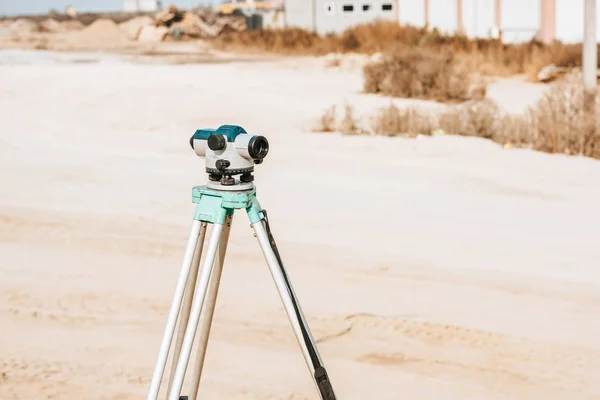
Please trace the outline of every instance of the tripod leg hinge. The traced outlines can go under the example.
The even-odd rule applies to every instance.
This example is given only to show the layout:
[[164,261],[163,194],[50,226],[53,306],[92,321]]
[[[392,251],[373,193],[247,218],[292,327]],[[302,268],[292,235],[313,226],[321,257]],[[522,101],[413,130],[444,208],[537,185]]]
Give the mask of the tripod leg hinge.
[[260,204],[257,199],[256,196],[252,196],[250,200],[249,205],[246,209],[250,223],[253,224],[260,221],[265,218],[261,208]]

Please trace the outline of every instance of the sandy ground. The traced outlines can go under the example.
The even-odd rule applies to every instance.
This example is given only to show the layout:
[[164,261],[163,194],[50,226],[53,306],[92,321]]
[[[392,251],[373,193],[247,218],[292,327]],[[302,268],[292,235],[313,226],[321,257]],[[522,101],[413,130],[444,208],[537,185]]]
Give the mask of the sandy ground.
[[[358,73],[264,63],[241,63],[170,66],[106,62],[0,65],[0,399],[140,399],[147,390],[192,217],[191,186],[204,183],[203,162],[192,154],[187,141],[196,128],[231,123],[268,136],[273,150],[256,175],[260,201],[269,212],[275,236],[340,399],[600,399],[600,245],[600,163],[595,160],[505,149],[484,140],[450,137],[415,140],[311,133],[309,129],[324,107],[349,102],[365,113],[390,100],[359,94],[362,82]],[[201,390],[204,399],[313,399],[318,398],[245,215],[236,215]],[[491,95],[513,107],[537,94],[512,80],[491,90]]]

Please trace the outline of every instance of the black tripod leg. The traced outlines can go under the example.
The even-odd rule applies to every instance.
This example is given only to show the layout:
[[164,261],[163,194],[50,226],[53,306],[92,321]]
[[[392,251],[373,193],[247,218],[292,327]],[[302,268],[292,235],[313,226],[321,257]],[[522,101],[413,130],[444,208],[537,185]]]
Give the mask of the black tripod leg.
[[285,269],[278,251],[268,223],[266,213],[263,209],[264,219],[253,224],[252,225],[257,237],[264,255],[268,264],[274,281],[276,285],[299,344],[301,348],[307,364],[319,391],[322,400],[336,400],[335,394],[307,323],[293,289],[291,282]]

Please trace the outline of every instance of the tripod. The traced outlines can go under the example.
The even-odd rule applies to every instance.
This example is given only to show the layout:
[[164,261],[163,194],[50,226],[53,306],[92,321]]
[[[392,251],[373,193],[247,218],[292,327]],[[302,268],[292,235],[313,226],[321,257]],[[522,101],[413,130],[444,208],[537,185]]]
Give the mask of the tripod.
[[[245,209],[267,263],[312,377],[322,400],[336,400],[330,381],[283,264],[270,229],[266,211],[262,209],[256,197],[256,190],[253,184],[247,184],[238,188],[232,187],[220,189],[204,186],[194,187],[192,193],[193,202],[197,204],[186,249],[164,333],[147,400],[157,400],[177,324],[179,324],[168,388],[168,400],[192,399],[196,400],[212,322],[233,214],[236,209]],[[180,396],[190,360],[195,337],[198,332],[199,338],[196,359],[192,376],[190,396]],[[206,254],[200,267],[200,261],[208,224],[212,224],[212,229],[207,245]]]

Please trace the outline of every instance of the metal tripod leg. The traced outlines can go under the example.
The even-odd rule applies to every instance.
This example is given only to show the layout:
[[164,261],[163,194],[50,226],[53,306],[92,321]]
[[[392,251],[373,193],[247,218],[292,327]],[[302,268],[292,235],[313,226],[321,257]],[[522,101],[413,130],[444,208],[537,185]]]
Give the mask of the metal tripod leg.
[[197,278],[206,232],[207,223],[202,223],[200,234],[197,242],[190,273],[186,287],[182,306],[179,319],[177,335],[173,352],[172,363],[169,380],[167,393],[171,390],[173,378],[184,338],[184,334],[187,327],[192,303],[194,295]]
[[180,395],[192,348],[202,308],[207,291],[211,274],[216,256],[223,226],[222,223],[214,223],[208,244],[206,255],[202,263],[200,270],[200,275],[192,305],[189,322],[186,330],[179,358],[175,372],[172,387],[168,396],[168,400],[179,400]]
[[293,289],[292,285],[282,262],[274,240],[269,227],[265,211],[263,210],[264,218],[252,224],[262,250],[270,269],[273,278],[303,354],[309,369],[320,394],[322,400],[336,400],[334,392],[323,364],[311,333]]
[[198,336],[199,338],[196,360],[192,376],[191,389],[189,400],[196,400],[201,378],[210,332],[212,322],[218,294],[219,287],[229,236],[232,220],[232,214],[226,220],[221,236],[217,255],[203,309],[202,309]]
[[199,237],[202,225],[201,221],[194,220],[192,226],[185,251],[180,273],[176,286],[174,296],[168,316],[161,344],[159,351],[158,358],[152,378],[148,395],[146,400],[157,400],[159,391],[174,333],[186,285],[190,272],[197,242]]

